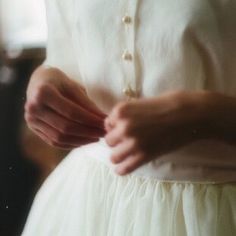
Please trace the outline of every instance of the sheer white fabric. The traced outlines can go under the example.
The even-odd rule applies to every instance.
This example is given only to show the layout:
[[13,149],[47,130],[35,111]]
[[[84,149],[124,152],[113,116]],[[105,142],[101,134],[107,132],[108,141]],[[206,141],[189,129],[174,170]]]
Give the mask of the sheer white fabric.
[[61,164],[46,181],[42,187],[35,200],[24,231],[23,236],[120,236],[214,236],[234,236],[236,232],[236,184],[213,184],[168,182],[158,181],[154,178],[145,178],[132,175],[120,178],[104,164],[91,157],[82,148],[71,153]]

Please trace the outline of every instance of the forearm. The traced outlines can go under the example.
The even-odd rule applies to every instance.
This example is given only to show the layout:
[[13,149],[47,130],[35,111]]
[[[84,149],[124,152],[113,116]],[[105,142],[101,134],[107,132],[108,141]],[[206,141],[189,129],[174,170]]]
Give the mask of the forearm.
[[205,114],[202,116],[205,120],[202,122],[203,126],[203,132],[205,131],[209,138],[217,139],[231,144],[236,145],[236,97],[228,96],[220,93],[214,92],[209,92],[201,92],[196,96],[199,96],[199,103],[201,107],[202,105],[202,110]]

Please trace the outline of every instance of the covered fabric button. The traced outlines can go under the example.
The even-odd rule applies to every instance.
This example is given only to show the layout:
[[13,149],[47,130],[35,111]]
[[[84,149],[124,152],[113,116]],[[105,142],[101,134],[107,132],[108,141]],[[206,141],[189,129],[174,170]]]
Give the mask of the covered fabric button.
[[132,21],[132,20],[130,16],[125,16],[122,18],[122,22],[126,24],[130,24]]
[[136,93],[129,85],[128,87],[123,89],[123,93],[128,97],[136,97]]
[[127,51],[125,51],[122,56],[122,57],[124,60],[128,60],[131,61],[132,59],[132,54]]

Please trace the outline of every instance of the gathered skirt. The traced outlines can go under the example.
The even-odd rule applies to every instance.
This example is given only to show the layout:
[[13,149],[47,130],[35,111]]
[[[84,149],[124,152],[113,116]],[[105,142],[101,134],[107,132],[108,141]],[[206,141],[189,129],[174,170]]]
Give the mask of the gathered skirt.
[[35,198],[22,234],[24,236],[236,236],[236,183],[229,183],[221,184],[184,182],[166,181],[161,181],[155,178],[146,178],[133,175],[120,176],[103,163],[89,156],[81,155],[72,151],[59,165],[51,174],[42,185]]

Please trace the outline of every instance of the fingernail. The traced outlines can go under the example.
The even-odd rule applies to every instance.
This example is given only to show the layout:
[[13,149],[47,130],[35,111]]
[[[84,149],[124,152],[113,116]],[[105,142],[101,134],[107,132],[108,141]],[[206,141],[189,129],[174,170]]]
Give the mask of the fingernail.
[[115,170],[116,173],[120,175],[124,175],[125,173],[124,169],[120,167],[117,167]]

